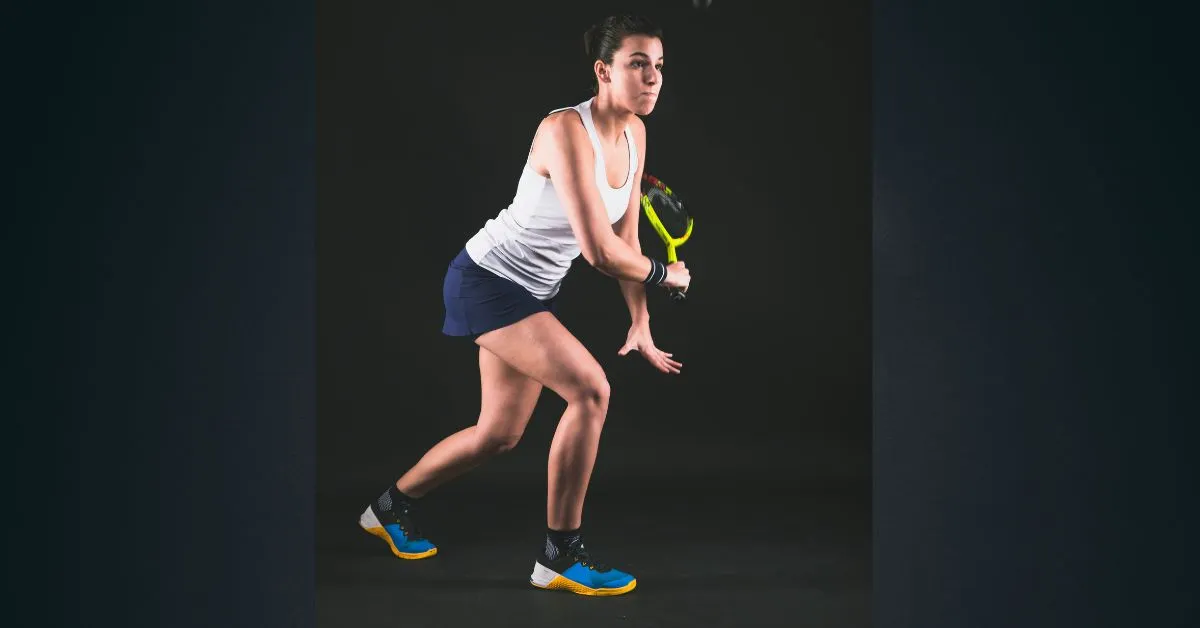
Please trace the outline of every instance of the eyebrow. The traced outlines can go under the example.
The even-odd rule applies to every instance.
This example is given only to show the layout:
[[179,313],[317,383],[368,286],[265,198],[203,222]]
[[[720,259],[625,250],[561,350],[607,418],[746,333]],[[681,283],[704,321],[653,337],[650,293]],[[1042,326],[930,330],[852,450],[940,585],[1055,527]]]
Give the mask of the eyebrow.
[[[644,57],[648,59],[650,58],[649,55],[643,52],[633,52],[629,54],[632,56],[639,56]],[[659,58],[660,61],[664,59],[661,55]]]

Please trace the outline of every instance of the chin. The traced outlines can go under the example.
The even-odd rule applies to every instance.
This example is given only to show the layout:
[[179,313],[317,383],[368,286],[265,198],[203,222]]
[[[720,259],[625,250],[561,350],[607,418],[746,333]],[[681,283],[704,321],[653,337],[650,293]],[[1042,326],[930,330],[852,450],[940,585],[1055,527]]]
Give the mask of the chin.
[[654,109],[657,101],[652,101],[648,103],[640,103],[636,106],[633,109],[636,114],[640,116],[646,116],[650,114]]

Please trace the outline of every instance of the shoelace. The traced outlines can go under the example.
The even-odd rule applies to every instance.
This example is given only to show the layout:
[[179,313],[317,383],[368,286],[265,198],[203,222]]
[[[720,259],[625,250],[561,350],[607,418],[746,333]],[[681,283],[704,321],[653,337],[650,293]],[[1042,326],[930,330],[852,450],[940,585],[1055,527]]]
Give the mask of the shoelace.
[[585,567],[600,572],[607,572],[610,568],[607,564],[594,560],[581,541],[568,547],[568,553]]
[[415,541],[425,539],[421,531],[411,516],[409,508],[404,508],[399,511],[392,510],[392,514],[399,525],[402,532],[404,532],[408,541]]

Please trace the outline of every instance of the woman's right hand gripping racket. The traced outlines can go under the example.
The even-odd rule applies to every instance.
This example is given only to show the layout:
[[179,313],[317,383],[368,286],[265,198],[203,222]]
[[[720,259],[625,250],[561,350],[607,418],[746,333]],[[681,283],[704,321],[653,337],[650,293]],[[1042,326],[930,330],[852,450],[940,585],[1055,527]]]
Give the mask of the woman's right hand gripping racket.
[[[660,180],[650,174],[644,174],[642,184],[643,193],[641,203],[646,217],[665,245],[668,264],[678,262],[676,249],[684,244],[692,235],[693,221],[679,196]],[[686,290],[675,287],[670,289],[670,295],[673,301],[678,303],[686,300]]]

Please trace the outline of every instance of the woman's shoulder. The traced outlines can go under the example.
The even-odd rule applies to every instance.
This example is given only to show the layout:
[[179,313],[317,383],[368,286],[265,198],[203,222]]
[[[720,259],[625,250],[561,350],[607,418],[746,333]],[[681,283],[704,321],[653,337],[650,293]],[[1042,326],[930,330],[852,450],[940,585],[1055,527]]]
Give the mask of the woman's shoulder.
[[529,164],[535,171],[544,176],[548,176],[548,164],[553,161],[565,158],[578,158],[591,153],[591,147],[586,130],[578,113],[573,109],[569,108],[552,112],[542,118],[535,132],[528,159]]
[[578,112],[571,108],[562,110],[557,110],[546,115],[540,122],[535,135],[535,144],[538,139],[547,138],[550,144],[560,149],[565,149],[581,145],[590,147],[587,131]]
[[[574,107],[552,111],[542,118],[534,136],[538,136],[549,133],[560,139],[587,139],[587,131],[580,114]],[[628,128],[638,140],[644,141],[646,136],[646,126],[641,117],[634,115],[628,124]]]
[[565,131],[571,128],[577,128],[580,130],[585,130],[580,113],[574,108],[565,108],[552,111],[543,117],[539,125],[539,132],[543,129],[551,129],[557,131]]

